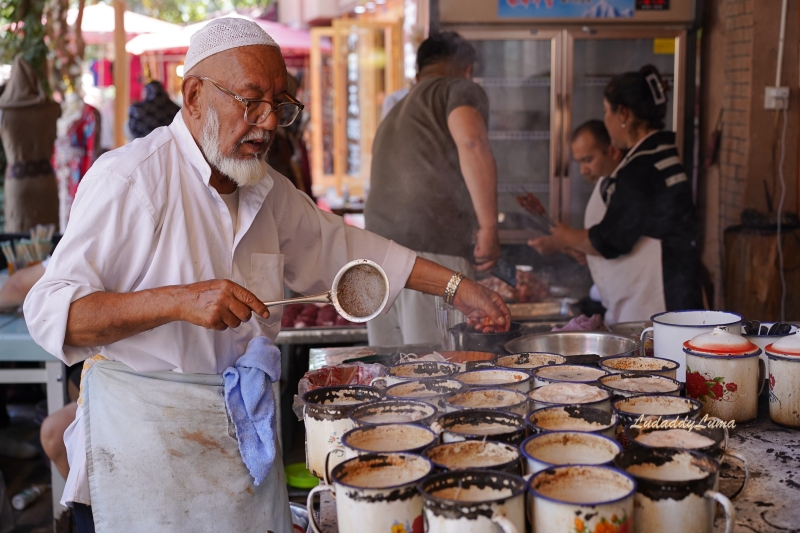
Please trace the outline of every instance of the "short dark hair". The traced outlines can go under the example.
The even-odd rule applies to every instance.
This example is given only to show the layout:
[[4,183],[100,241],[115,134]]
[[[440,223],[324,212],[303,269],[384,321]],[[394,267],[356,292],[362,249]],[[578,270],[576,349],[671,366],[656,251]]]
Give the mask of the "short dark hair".
[[433,34],[420,44],[417,54],[417,73],[427,66],[444,61],[450,63],[461,69],[465,69],[473,65],[477,56],[474,47],[465,39],[455,32],[447,31]]
[[669,88],[656,67],[652,65],[646,65],[638,71],[625,73],[614,77],[607,85],[604,91],[604,96],[614,112],[621,106],[628,108],[638,120],[655,129],[663,129],[667,108],[667,94]]
[[593,137],[598,147],[602,150],[606,150],[611,143],[611,140],[609,134],[603,121],[595,119],[586,122],[577,127],[573,132],[571,138],[571,142],[574,143],[581,134],[588,133]]

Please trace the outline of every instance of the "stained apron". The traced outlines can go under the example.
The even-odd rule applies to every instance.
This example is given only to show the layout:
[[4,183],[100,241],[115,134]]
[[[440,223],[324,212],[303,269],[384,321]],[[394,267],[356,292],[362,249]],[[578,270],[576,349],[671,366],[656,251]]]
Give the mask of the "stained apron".
[[227,414],[223,396],[222,377],[218,375],[186,374],[166,371],[139,374],[120,362],[98,361],[87,370],[82,383],[82,395],[90,494],[97,533],[126,531],[130,533],[213,532],[291,533],[293,529],[279,446],[276,438],[277,459],[266,479],[257,487],[240,457],[234,428]]
[[[652,315],[666,311],[663,281],[661,245],[661,240],[642,235],[629,253],[614,259],[607,259],[601,256],[587,255],[587,264],[601,297],[601,301],[606,310],[604,321],[608,326],[620,322],[649,320]],[[587,205],[584,220],[584,227],[588,229],[600,223],[606,215],[607,207],[601,195],[601,184],[609,177],[604,177],[597,182]]]

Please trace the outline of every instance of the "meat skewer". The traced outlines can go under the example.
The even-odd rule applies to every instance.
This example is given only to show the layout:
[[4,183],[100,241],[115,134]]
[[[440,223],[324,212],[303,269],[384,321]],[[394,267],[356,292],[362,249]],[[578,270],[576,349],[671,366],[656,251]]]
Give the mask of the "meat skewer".
[[528,212],[544,219],[550,227],[554,227],[555,224],[547,213],[546,209],[539,199],[531,193],[527,193],[523,195],[516,195],[516,199],[519,205]]

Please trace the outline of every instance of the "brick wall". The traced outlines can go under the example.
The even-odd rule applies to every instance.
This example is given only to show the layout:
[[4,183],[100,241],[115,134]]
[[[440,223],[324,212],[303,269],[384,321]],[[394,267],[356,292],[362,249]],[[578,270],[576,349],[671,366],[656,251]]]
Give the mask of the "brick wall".
[[752,91],[753,13],[754,0],[726,0],[724,14],[725,41],[724,54],[723,123],[723,133],[719,159],[720,169],[720,226],[726,227],[737,223],[742,209],[745,190],[749,150],[750,108]]
[[[701,221],[701,249],[703,262],[713,284],[714,297],[710,304],[715,308],[725,308],[722,273],[725,257],[722,239],[725,229],[740,222],[742,209],[753,208],[767,212],[767,203],[763,184],[765,178],[775,206],[778,198],[777,171],[778,140],[783,118],[763,108],[764,88],[774,84],[781,0],[708,0],[704,3],[701,69],[701,150],[705,151],[721,109],[723,113],[720,151],[717,165],[701,169],[698,204]],[[784,55],[782,84],[791,88],[785,170],[788,188],[786,211],[797,211],[798,83],[798,22],[797,2],[790,1]]]

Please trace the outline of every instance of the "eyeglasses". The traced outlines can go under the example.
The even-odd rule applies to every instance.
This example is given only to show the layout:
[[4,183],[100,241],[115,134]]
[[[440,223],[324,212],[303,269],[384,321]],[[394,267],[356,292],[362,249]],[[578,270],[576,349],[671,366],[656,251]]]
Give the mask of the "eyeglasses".
[[291,125],[305,106],[286,92],[282,95],[289,101],[286,101],[275,104],[269,101],[244,98],[209,78],[204,76],[186,76],[192,77],[209,82],[222,92],[238,101],[245,106],[244,121],[251,125],[259,125],[266,121],[271,112],[275,111],[278,121],[278,126],[283,127]]

